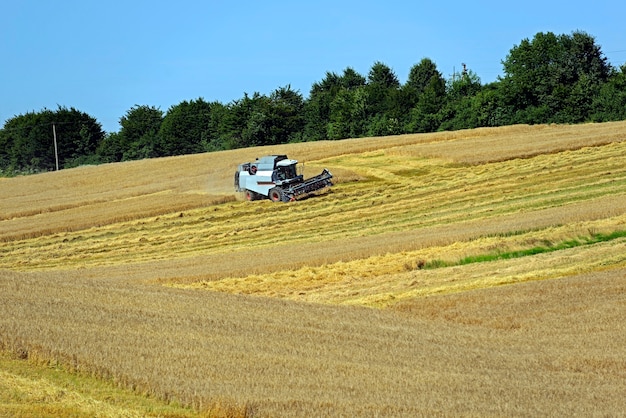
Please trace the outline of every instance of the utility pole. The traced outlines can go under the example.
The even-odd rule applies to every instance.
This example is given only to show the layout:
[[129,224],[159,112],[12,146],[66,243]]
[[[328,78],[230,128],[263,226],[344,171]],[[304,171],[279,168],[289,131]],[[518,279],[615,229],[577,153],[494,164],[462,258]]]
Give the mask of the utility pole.
[[56,171],[60,170],[59,169],[58,151],[57,147],[57,143],[56,130],[55,123],[53,123],[53,129],[54,147],[55,155],[56,167]]

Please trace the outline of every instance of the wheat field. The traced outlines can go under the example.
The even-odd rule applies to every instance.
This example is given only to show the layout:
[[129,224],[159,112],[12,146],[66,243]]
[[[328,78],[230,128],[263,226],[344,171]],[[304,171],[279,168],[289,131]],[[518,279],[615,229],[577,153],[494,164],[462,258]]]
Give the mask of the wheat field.
[[[163,405],[145,409],[130,400],[125,408],[88,390],[96,383],[80,383],[71,392],[108,405],[106,416],[150,415],[202,416],[449,416],[620,415],[626,408],[626,330],[623,323],[626,303],[626,122],[604,124],[519,126],[439,133],[296,144],[86,167],[0,181],[0,349],[20,366],[0,366],[0,385],[18,394],[7,400],[0,396],[0,415],[38,415],[42,397],[27,394],[51,385],[43,379],[28,379],[30,367],[52,367],[107,383]],[[305,178],[327,168],[335,175],[333,188],[287,205],[268,201],[246,202],[233,192],[233,175],[237,164],[268,154],[285,154],[304,163]],[[75,416],[77,395],[55,397],[55,415]]]

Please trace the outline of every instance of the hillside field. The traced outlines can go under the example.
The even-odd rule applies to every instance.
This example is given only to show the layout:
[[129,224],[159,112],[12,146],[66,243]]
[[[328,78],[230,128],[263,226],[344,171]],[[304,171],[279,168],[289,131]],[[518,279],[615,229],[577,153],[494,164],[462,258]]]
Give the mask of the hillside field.
[[[626,408],[626,176],[626,121],[602,124],[521,126],[295,144],[93,166],[0,180],[0,416],[503,416],[622,415]],[[246,202],[232,190],[236,165],[269,154],[285,154],[304,163],[304,175],[309,178],[327,167],[334,175],[335,186],[308,198],[286,204],[267,201]]]

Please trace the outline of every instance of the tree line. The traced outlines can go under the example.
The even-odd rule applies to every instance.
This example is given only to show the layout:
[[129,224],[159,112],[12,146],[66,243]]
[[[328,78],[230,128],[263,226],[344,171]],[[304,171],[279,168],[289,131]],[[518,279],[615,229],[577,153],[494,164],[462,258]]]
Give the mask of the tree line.
[[559,35],[549,32],[536,34],[532,40],[525,39],[513,47],[503,62],[503,75],[494,82],[483,84],[477,74],[466,68],[446,80],[431,59],[425,58],[411,68],[406,82],[402,85],[392,69],[382,62],[374,63],[366,76],[348,67],[341,73],[327,72],[322,80],[313,84],[307,98],[289,86],[279,87],[268,95],[255,93],[226,104],[201,98],[176,104],[165,112],[153,106],[136,104],[120,118],[119,132],[105,133],[95,118],[76,109],[63,107],[16,116],[8,120],[0,131],[0,175],[54,170],[57,158],[60,166],[66,168],[84,164],[93,164],[295,142],[418,133],[520,124],[601,122],[626,119],[626,64],[616,69],[608,63],[594,37],[583,32]]

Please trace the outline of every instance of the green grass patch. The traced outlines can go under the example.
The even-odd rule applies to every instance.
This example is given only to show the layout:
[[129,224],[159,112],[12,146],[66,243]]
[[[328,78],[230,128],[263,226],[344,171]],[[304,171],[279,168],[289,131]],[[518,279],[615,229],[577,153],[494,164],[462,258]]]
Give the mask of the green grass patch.
[[563,241],[557,244],[552,244],[547,241],[545,246],[536,246],[531,248],[513,251],[503,252],[495,252],[465,257],[455,262],[449,262],[442,260],[432,260],[425,263],[422,268],[427,269],[433,269],[446,267],[501,260],[518,258],[557,251],[587,245],[610,241],[620,238],[626,237],[626,230],[619,230],[608,234],[596,233],[586,237],[580,237],[577,239]]

